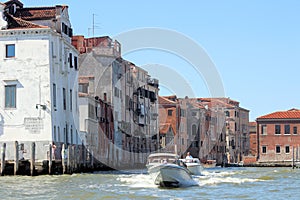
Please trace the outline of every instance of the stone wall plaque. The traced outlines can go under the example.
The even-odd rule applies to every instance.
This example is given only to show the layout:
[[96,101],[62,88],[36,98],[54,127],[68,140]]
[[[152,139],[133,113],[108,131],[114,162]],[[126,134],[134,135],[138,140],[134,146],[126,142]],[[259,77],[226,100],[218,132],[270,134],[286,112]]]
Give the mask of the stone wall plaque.
[[31,117],[29,118],[24,118],[25,131],[26,130],[28,130],[30,133],[35,134],[40,134],[40,132],[43,128],[44,130],[43,123],[43,119],[41,118],[37,118]]

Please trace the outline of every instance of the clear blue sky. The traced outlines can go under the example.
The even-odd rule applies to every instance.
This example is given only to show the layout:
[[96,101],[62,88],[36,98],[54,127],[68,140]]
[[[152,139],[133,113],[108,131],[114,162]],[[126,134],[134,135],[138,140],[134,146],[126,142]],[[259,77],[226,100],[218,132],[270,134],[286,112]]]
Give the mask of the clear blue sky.
[[[107,35],[112,37],[122,32],[138,28],[149,27],[155,27],[173,30],[185,35],[199,44],[207,53],[215,64],[223,82],[226,96],[241,102],[241,106],[250,110],[250,121],[259,116],[278,110],[285,110],[295,107],[300,109],[300,11],[300,1],[255,0],[251,1],[232,0],[226,1],[204,1],[200,0],[188,1],[117,1],[113,0],[107,1],[91,0],[85,1],[63,0],[23,0],[24,6],[40,6],[62,4],[69,4],[69,13],[75,34],[88,35],[92,36],[92,31],[88,29],[92,27],[93,12],[95,15],[95,36]],[[173,67],[185,73],[184,67],[189,67],[188,63],[177,57],[164,52],[152,50],[145,50],[127,54],[125,58],[141,66],[154,63]],[[187,81],[195,87],[200,87],[202,92],[196,92],[197,96],[209,96],[203,80],[196,79],[192,76]],[[167,90],[161,89],[162,96],[168,94]],[[185,77],[189,77],[188,71]]]

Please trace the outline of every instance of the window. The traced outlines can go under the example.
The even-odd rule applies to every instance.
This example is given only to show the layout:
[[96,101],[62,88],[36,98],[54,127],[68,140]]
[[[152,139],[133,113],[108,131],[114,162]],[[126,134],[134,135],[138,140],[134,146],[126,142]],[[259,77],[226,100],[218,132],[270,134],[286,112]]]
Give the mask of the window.
[[182,138],[182,145],[184,145],[184,138]]
[[279,154],[280,152],[280,146],[278,144],[276,147],[276,153]]
[[172,116],[172,114],[173,110],[168,110],[168,116]]
[[57,130],[58,136],[57,139],[58,137],[58,142],[61,142],[60,133],[60,127],[58,125]]
[[192,135],[196,135],[197,131],[197,127],[194,123],[192,126]]
[[119,97],[119,89],[116,87],[114,87],[114,95],[115,97]]
[[290,134],[290,125],[285,125],[285,134]]
[[6,58],[16,57],[15,56],[15,44],[10,44],[6,45]]
[[285,153],[288,154],[290,153],[290,148],[291,147],[287,146],[285,148]]
[[75,55],[74,57],[74,64],[75,70],[78,70],[78,59]]
[[225,113],[226,117],[230,117],[230,112],[229,111],[225,111]]
[[267,126],[266,125],[262,125],[261,128],[261,134],[266,135],[267,133]]
[[68,28],[68,36],[71,37],[73,36],[73,32],[72,28]]
[[180,115],[181,117],[185,117],[185,110],[184,109],[180,109]]
[[72,90],[70,90],[70,111],[72,111]]
[[275,125],[275,134],[281,134],[281,125]]
[[70,144],[73,144],[73,129],[71,124],[70,131]]
[[69,60],[70,68],[73,68],[73,62],[72,53],[69,53]]
[[297,126],[293,127],[293,134],[297,134],[297,127],[295,127]]
[[56,138],[57,138],[56,135],[56,126],[54,126],[54,131],[53,136],[55,143],[57,141]]
[[265,154],[267,153],[267,147],[266,146],[262,146],[262,153]]
[[53,107],[56,107],[56,85],[57,84],[53,83]]
[[16,85],[6,85],[5,88],[5,108],[16,108]]
[[63,88],[63,109],[66,110],[66,90],[67,89]]
[[197,112],[192,112],[192,116],[196,117],[197,116]]
[[235,117],[239,117],[239,112],[237,111],[235,111]]
[[79,89],[78,87],[79,92],[86,93],[88,93],[88,84],[79,84]]

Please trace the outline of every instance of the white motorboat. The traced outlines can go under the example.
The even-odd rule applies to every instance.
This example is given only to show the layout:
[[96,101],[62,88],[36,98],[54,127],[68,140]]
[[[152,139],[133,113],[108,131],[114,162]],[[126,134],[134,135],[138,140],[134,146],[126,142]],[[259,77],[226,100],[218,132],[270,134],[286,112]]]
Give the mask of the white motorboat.
[[215,168],[216,166],[216,160],[207,160],[206,162],[202,163],[204,168]]
[[201,174],[204,169],[199,159],[197,158],[192,158],[190,159],[180,159],[180,161],[181,161],[185,164],[187,168],[191,173],[191,174],[196,175],[203,175]]
[[149,155],[147,163],[148,172],[153,179],[155,184],[160,186],[163,187],[186,187],[190,186],[197,185],[197,182],[193,180],[191,176],[189,171],[185,168],[183,163],[178,159],[178,155],[169,153],[156,153]]

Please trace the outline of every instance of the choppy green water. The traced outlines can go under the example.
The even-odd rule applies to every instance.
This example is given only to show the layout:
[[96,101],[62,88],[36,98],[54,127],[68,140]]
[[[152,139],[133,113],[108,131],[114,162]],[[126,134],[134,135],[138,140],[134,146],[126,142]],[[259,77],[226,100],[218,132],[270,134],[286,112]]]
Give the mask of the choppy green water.
[[118,172],[100,172],[92,174],[83,174],[52,176],[44,176],[32,177],[20,176],[16,177],[12,176],[0,177],[1,184],[0,191],[0,198],[3,199],[97,199],[274,199],[300,199],[300,169],[293,170],[289,168],[216,168],[205,171],[203,176],[193,177],[200,185],[195,187],[172,189],[162,189],[154,185],[149,175],[144,171]]

